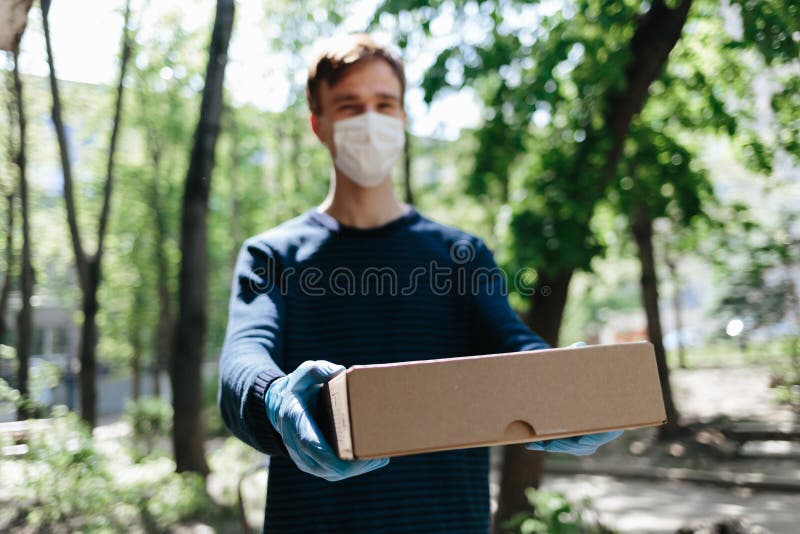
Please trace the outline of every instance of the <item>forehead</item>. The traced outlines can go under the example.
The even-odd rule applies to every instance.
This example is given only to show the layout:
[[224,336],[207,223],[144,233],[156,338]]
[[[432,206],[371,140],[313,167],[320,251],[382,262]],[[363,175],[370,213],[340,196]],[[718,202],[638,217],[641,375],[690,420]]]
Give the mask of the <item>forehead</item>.
[[402,92],[401,84],[394,71],[388,63],[380,59],[373,59],[354,65],[332,86],[325,80],[320,86],[320,100],[324,111],[329,103],[344,96],[353,96],[365,99],[391,94],[399,100]]

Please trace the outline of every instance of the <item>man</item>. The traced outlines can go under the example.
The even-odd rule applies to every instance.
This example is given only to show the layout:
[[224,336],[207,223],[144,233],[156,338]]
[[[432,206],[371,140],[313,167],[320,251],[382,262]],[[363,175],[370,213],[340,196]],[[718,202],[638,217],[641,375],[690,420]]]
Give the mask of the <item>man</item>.
[[[321,205],[245,241],[239,254],[233,279],[228,328],[220,362],[220,406],[226,425],[240,439],[271,456],[265,519],[266,532],[488,532],[490,523],[489,449],[484,447],[364,461],[339,461],[314,421],[319,387],[348,366],[547,348],[546,344],[523,324],[508,304],[501,276],[473,277],[478,269],[497,271],[493,256],[482,240],[468,233],[432,221],[396,198],[389,172],[404,150],[404,69],[395,55],[361,34],[334,41],[311,66],[306,90],[312,131],[330,151],[334,167],[329,194]],[[586,454],[618,432],[532,444],[531,448]]]

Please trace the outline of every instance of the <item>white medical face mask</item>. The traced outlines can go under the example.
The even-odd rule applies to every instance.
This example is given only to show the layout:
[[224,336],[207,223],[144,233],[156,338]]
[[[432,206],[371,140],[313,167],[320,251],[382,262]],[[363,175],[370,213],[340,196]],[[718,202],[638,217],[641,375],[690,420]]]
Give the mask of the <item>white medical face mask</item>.
[[398,159],[405,146],[404,122],[398,118],[375,112],[367,112],[353,117],[340,120],[333,123],[333,138],[336,154],[334,165],[356,183],[365,187],[375,187],[389,176],[392,168]]

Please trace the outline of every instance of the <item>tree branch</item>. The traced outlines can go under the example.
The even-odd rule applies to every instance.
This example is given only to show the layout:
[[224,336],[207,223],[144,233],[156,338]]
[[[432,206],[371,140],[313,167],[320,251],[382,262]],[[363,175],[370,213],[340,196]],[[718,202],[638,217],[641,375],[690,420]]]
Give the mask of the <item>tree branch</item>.
[[67,213],[67,220],[71,237],[75,258],[77,275],[80,288],[84,293],[89,286],[89,273],[88,262],[83,249],[80,232],[78,227],[75,203],[71,164],[65,131],[62,119],[62,112],[53,58],[48,17],[50,1],[42,0],[42,14],[50,82],[53,104],[51,112],[59,147],[63,174],[63,192]]
[[114,161],[121,119],[122,103],[124,87],[124,80],[132,49],[132,44],[129,30],[130,10],[130,0],[126,1],[121,48],[121,61],[119,77],[116,93],[116,102],[112,130],[110,138],[103,201],[98,228],[97,249],[93,261],[99,264],[103,251],[103,245],[109,216],[111,195],[113,184]]
[[634,116],[640,112],[647,98],[649,87],[658,77],[666,64],[670,53],[679,39],[686,21],[693,0],[684,0],[674,9],[668,8],[662,0],[655,0],[647,13],[640,18],[630,44],[632,59],[625,70],[626,86],[624,92],[609,96],[606,124],[612,135],[612,145],[609,149],[604,174],[608,180],[613,177],[624,146],[624,142]]

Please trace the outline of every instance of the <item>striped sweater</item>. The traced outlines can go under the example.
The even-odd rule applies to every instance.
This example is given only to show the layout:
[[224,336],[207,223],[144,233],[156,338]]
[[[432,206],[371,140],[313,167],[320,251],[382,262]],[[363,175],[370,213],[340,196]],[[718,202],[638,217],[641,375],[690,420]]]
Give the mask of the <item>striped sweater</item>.
[[299,471],[289,457],[281,438],[267,418],[263,397],[271,381],[294,370],[303,360],[325,360],[348,367],[357,364],[373,364],[547,348],[545,342],[522,323],[507,302],[508,279],[498,270],[491,252],[480,238],[424,217],[414,208],[382,226],[364,229],[348,226],[313,208],[244,242],[239,253],[233,278],[226,336],[220,359],[219,405],[226,425],[238,438],[270,456],[265,521],[265,532],[434,532],[487,533],[490,525],[489,449],[484,447],[396,457],[384,468],[334,483]]

